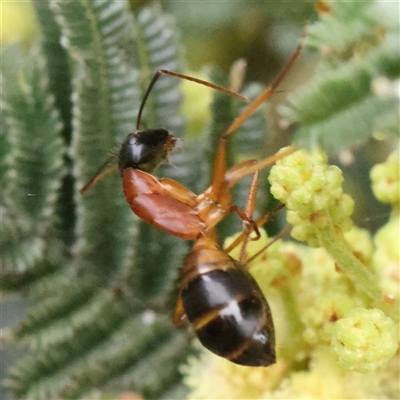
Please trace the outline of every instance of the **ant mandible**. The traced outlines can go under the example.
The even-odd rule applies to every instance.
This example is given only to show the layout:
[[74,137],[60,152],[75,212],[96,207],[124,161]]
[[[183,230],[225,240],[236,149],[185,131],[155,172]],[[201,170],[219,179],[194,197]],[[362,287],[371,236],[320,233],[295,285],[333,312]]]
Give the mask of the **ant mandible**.
[[[161,70],[155,74],[146,91],[139,110],[136,131],[128,135],[121,147],[118,157],[118,167],[122,177],[125,198],[136,215],[169,234],[194,241],[193,248],[185,258],[181,273],[178,301],[172,320],[178,326],[186,317],[192,325],[201,343],[212,352],[235,363],[250,366],[268,366],[275,363],[275,335],[270,308],[260,288],[243,263],[244,249],[251,233],[255,231],[258,239],[258,226],[265,222],[262,218],[254,223],[252,219],[258,183],[258,171],[293,152],[292,148],[261,161],[248,160],[228,169],[226,163],[226,140],[255,110],[260,104],[269,99],[300,53],[301,45],[299,45],[286,66],[271,85],[256,98],[236,119],[222,136],[217,149],[211,185],[198,196],[174,180],[154,177],[151,173],[161,162],[167,159],[177,139],[165,129],[155,129],[140,131],[140,121],[143,108],[151,90],[158,78],[163,74],[193,81],[243,99],[240,95],[210,83],[171,71]],[[230,212],[236,212],[248,228],[238,242],[243,241],[240,260],[236,261],[228,255],[228,250],[222,250],[218,244],[215,226]],[[232,204],[230,189],[243,177],[253,174],[245,211]],[[101,173],[111,160],[110,157],[79,192],[83,193],[109,171]]]

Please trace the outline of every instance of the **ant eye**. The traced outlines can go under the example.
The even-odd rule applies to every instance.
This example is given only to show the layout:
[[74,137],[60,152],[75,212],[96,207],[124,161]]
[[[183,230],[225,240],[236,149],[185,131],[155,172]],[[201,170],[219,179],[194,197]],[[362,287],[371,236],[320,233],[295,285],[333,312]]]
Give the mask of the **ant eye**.
[[172,150],[177,139],[165,129],[155,129],[153,130],[139,131],[129,134],[123,143],[120,150],[118,164],[120,172],[127,168],[132,168],[139,169],[146,172],[151,172],[163,161],[167,158],[168,152]]

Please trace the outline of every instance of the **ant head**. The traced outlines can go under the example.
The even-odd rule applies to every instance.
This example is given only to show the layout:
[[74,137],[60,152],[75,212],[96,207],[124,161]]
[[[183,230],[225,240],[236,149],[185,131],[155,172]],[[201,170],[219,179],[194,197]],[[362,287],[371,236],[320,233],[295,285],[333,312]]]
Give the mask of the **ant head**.
[[127,168],[135,168],[150,173],[162,162],[168,158],[168,153],[173,150],[177,138],[164,129],[151,129],[153,130],[138,131],[129,134],[121,146],[118,157],[118,166],[121,173]]

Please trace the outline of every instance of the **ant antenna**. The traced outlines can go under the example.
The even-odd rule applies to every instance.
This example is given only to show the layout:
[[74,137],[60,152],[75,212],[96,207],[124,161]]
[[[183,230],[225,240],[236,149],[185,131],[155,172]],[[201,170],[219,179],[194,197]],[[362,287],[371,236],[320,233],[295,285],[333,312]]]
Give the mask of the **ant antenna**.
[[246,97],[241,95],[236,92],[230,90],[203,80],[186,75],[167,70],[159,69],[155,74],[150,82],[144,95],[140,106],[137,119],[136,128],[138,130],[140,129],[140,125],[142,113],[144,106],[149,95],[154,85],[161,75],[165,74],[171,76],[176,77],[190,81],[209,87],[246,102],[248,103],[251,101]]
[[115,155],[111,155],[98,169],[80,190],[79,189],[80,194],[84,194],[88,189],[102,179],[107,175],[113,172],[118,167],[114,166],[113,166],[102,172],[107,166],[115,157]]

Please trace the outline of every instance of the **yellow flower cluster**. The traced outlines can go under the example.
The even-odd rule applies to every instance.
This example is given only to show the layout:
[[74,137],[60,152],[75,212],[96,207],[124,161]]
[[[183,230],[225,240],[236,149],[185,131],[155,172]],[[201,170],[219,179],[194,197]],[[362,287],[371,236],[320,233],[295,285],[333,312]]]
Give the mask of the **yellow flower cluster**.
[[[240,367],[203,349],[200,358],[192,358],[182,370],[186,377],[185,381],[190,390],[189,399],[271,399],[372,398],[387,399],[400,398],[398,381],[400,361],[398,349],[397,303],[399,296],[399,220],[397,213],[373,238],[367,231],[355,227],[343,234],[350,226],[349,218],[353,201],[341,191],[342,174],[337,168],[326,165],[326,157],[319,151],[310,155],[302,151],[289,156],[271,174],[275,193],[293,213],[307,242],[316,245],[321,241],[322,247],[314,248],[288,241],[277,240],[247,266],[261,287],[271,307],[276,333],[278,363],[268,368]],[[246,248],[247,259],[272,241],[261,229],[261,240],[249,242]],[[380,302],[382,290],[391,300],[391,305]],[[328,235],[324,240],[320,240],[322,231]],[[385,185],[390,192],[393,185]],[[226,247],[234,239],[226,240]],[[387,174],[384,168],[380,173]],[[304,185],[311,194],[307,194]]]
[[372,188],[377,199],[384,203],[390,203],[394,208],[398,210],[400,205],[400,160],[398,152],[394,152],[389,157],[385,163],[375,165],[372,169],[370,174],[372,182]]
[[362,372],[369,372],[374,370],[379,366],[386,364],[388,359],[396,353],[398,333],[394,322],[378,309],[367,310],[362,308],[353,308],[346,316],[335,323],[333,332],[332,341],[333,352],[337,355],[339,365],[346,369],[355,370]]
[[288,210],[287,219],[294,227],[292,231],[292,236],[301,241],[305,241],[314,248],[321,245],[316,229],[321,229],[332,224],[336,229],[340,229],[344,232],[350,229],[352,225],[350,217],[353,210],[354,203],[350,196],[343,193],[342,186],[343,179],[341,171],[338,167],[327,164],[327,157],[325,153],[317,150],[310,154],[302,149],[280,160],[272,167],[269,178],[271,185],[271,192],[275,198],[286,204]]

